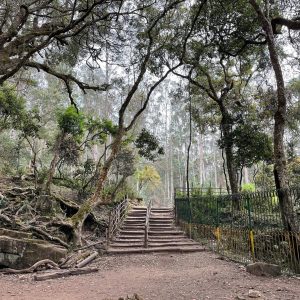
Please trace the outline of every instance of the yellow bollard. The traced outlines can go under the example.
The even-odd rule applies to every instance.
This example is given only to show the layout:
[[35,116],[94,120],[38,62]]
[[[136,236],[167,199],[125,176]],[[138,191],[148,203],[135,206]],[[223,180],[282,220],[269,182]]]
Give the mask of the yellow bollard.
[[255,261],[255,256],[254,241],[254,234],[253,230],[250,230],[249,234],[250,244],[251,253],[253,258],[253,261]]
[[219,252],[220,245],[221,233],[220,227],[217,227],[215,231],[215,236],[217,240],[217,251]]

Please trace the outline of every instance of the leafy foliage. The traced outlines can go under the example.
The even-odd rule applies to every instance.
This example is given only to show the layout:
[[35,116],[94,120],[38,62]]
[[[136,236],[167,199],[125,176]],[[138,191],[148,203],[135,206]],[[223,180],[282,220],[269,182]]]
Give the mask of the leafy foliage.
[[146,165],[141,169],[136,171],[135,176],[139,183],[139,186],[140,190],[144,187],[148,185],[152,187],[156,187],[161,183],[161,179],[160,176],[155,168],[156,167],[154,167],[150,165]]
[[159,155],[163,155],[164,153],[164,149],[159,144],[158,138],[145,129],[142,129],[142,130],[138,137],[134,143],[138,150],[139,155],[151,161],[154,161]]
[[20,126],[20,119],[22,119],[25,112],[25,102],[24,98],[18,96],[14,88],[9,85],[5,84],[0,87],[0,131],[10,128],[16,128]]
[[132,149],[126,148],[125,149],[121,149],[121,150],[117,155],[113,164],[114,172],[116,175],[120,175],[126,177],[133,175],[135,171],[135,157],[134,153]]
[[243,192],[255,192],[255,184],[253,183],[246,183],[248,184],[243,184],[241,190]]
[[84,126],[84,116],[79,112],[78,112],[74,106],[70,106],[64,111],[59,113],[58,116],[58,123],[60,128],[63,132],[67,134],[71,134],[74,136],[80,136],[83,134]]
[[223,138],[219,140],[219,144],[221,148],[224,148],[226,143],[231,143],[234,147],[234,159],[237,166],[244,167],[251,167],[252,165],[261,161],[265,161],[268,163],[272,162],[273,155],[272,146],[272,142],[269,136],[262,132],[258,131],[259,128],[257,126],[248,124],[241,124],[235,128],[227,138]]

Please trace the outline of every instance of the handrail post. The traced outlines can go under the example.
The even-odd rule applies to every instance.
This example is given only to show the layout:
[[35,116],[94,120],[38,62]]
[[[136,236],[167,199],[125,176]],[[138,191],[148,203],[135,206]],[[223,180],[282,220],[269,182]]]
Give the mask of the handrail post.
[[111,213],[110,211],[109,216],[108,227],[106,229],[106,245],[107,249],[109,247],[110,239],[111,222]]
[[151,211],[152,201],[151,199],[147,207],[146,216],[145,226],[144,239],[144,247],[147,248],[148,248],[148,238],[149,222]]
[[111,210],[109,214],[108,228],[106,230],[106,245],[108,249],[110,241],[111,240],[114,234],[119,227],[125,216],[128,208],[128,198],[125,198],[125,199]]

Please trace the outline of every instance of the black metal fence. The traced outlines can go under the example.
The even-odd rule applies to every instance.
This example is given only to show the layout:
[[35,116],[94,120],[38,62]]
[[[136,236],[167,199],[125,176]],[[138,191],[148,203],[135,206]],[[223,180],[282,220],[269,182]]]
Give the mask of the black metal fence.
[[[300,273],[300,232],[293,232],[284,230],[279,203],[280,191],[270,191],[238,194],[234,195],[219,195],[213,192],[201,195],[192,189],[190,190],[175,190],[175,210],[177,223],[186,231],[188,235],[204,244],[211,249],[240,262],[247,263],[254,261],[263,261],[278,264],[287,272]],[[292,201],[295,215],[300,219],[300,188],[294,188],[285,191]]]

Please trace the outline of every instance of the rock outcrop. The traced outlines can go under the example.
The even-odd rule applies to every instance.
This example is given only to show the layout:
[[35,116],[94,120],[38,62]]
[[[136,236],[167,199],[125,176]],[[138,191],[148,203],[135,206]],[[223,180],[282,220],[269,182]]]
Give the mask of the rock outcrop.
[[246,266],[246,271],[257,276],[277,276],[281,275],[281,270],[280,266],[274,264],[270,264],[262,262],[255,262],[257,263],[253,263]]
[[40,239],[34,239],[30,233],[26,233],[18,231],[3,229],[0,228],[0,268],[7,268],[20,269],[27,268],[31,266],[38,261],[45,259],[49,259],[55,262],[57,262],[61,259],[66,256],[68,250],[64,248]]

